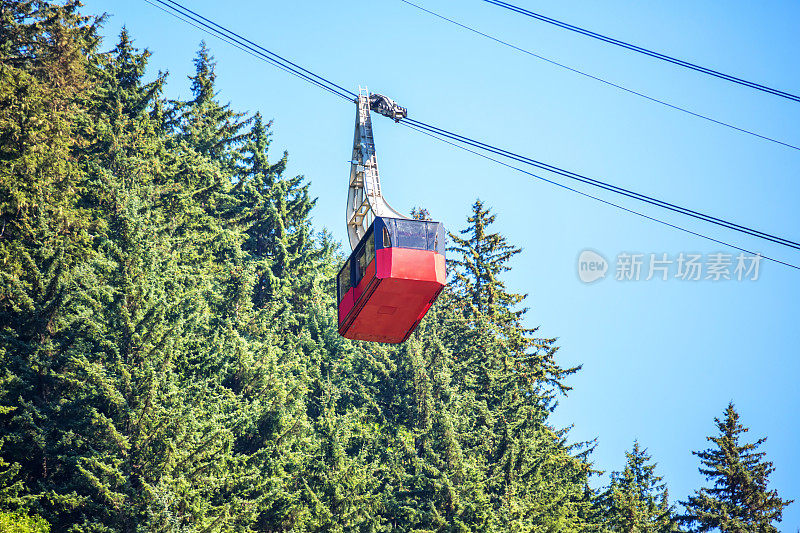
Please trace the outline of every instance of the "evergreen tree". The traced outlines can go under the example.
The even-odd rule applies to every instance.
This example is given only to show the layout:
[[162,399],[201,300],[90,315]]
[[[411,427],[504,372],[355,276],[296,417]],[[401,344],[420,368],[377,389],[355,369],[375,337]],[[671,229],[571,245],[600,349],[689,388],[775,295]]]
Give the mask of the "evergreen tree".
[[236,391],[241,390],[248,415],[243,435],[238,436],[234,450],[246,456],[254,485],[246,489],[255,499],[255,522],[262,530],[289,530],[303,527],[308,521],[306,477],[301,471],[308,466],[307,458],[317,450],[318,441],[311,437],[305,396],[308,391],[308,359],[318,359],[321,348],[310,331],[313,302],[323,298],[321,280],[329,285],[320,260],[325,251],[314,240],[310,232],[310,211],[313,204],[302,176],[287,178],[283,176],[288,158],[286,153],[275,163],[268,162],[269,126],[257,112],[242,148],[243,157],[238,179],[230,193],[233,200],[227,213],[228,228],[240,234],[241,268],[248,272],[248,280],[238,293],[236,317],[237,339],[248,339],[234,351],[236,366],[226,383]]
[[3,266],[0,276],[0,362],[4,374],[0,383],[0,405],[11,408],[0,410],[3,446],[2,453],[8,462],[19,466],[20,479],[33,496],[33,508],[48,518],[57,513],[74,510],[82,502],[81,496],[65,488],[76,480],[82,441],[71,429],[92,424],[91,406],[81,406],[83,384],[72,382],[73,355],[83,347],[81,337],[92,325],[86,304],[97,284],[87,264],[94,256],[89,231],[91,225],[78,195],[82,181],[80,151],[88,142],[79,125],[86,117],[92,77],[89,56],[96,51],[95,21],[78,13],[79,2],[67,2],[62,5],[39,2],[2,3],[2,25],[0,69],[0,148],[3,162],[0,169],[0,256]]
[[391,439],[387,439],[387,449],[399,451],[381,458],[378,464],[394,464],[395,484],[385,487],[383,499],[387,505],[386,515],[390,522],[408,531],[457,531],[486,530],[491,527],[492,514],[482,472],[476,463],[477,458],[469,455],[468,439],[463,438],[471,425],[470,403],[460,393],[459,384],[454,382],[452,368],[458,358],[442,339],[451,316],[450,294],[443,293],[415,334],[397,352],[397,363],[392,374],[382,381],[388,385],[376,396],[393,416],[389,424]]
[[290,311],[296,316],[288,319],[295,333],[299,330],[298,326],[305,323],[308,299],[324,252],[312,240],[310,214],[316,200],[310,197],[309,186],[301,175],[289,178],[283,176],[289,159],[286,153],[275,163],[268,162],[268,152],[270,141],[269,123],[265,124],[257,112],[243,150],[246,169],[234,190],[237,200],[237,209],[241,222],[246,224],[247,239],[242,247],[259,263],[257,283],[253,297],[256,307],[265,307],[269,303],[275,313]]
[[626,464],[623,471],[612,473],[610,485],[602,497],[605,508],[606,523],[612,531],[628,533],[661,533],[677,530],[674,515],[674,510],[668,501],[668,491],[662,477],[655,474],[655,466],[645,448],[640,447],[638,441],[634,441],[633,447],[626,455]]
[[768,490],[768,477],[774,470],[771,462],[764,460],[765,453],[756,451],[767,438],[762,438],[753,443],[740,442],[741,436],[749,430],[739,422],[739,415],[731,401],[726,408],[723,419],[715,418],[715,424],[720,433],[716,436],[706,438],[715,446],[706,450],[692,453],[700,458],[701,466],[699,470],[713,486],[699,489],[683,503],[687,511],[681,520],[693,530],[701,532],[717,529],[723,532],[778,532],[773,523],[781,521],[783,509],[793,501],[780,499],[776,490]]
[[[565,377],[578,371],[580,367],[562,369],[555,361],[556,348],[553,340],[534,337],[537,330],[524,327],[522,320],[528,308],[516,309],[517,305],[523,302],[527,295],[508,293],[500,275],[510,269],[508,262],[522,250],[509,244],[503,235],[489,232],[489,228],[496,217],[478,198],[472,207],[472,214],[467,220],[469,225],[459,234],[448,234],[454,245],[447,249],[457,255],[448,260],[451,269],[453,289],[458,298],[462,315],[465,320],[484,330],[490,329],[504,344],[514,356],[513,364],[503,360],[503,365],[506,370],[511,366],[528,383],[565,392],[570,389],[564,382]],[[534,352],[529,354],[524,353],[530,349]]]
[[0,531],[7,533],[50,533],[50,528],[47,522],[40,517],[36,516],[29,516],[22,513],[9,513],[0,511]]
[[[50,532],[49,523],[37,515],[29,516],[26,511],[30,508],[32,498],[26,494],[24,483],[19,479],[20,465],[16,463],[10,465],[0,456],[0,531],[11,533],[46,533]],[[0,408],[0,412],[7,414],[13,408]],[[0,453],[2,448],[2,441],[0,437]]]
[[521,250],[509,244],[503,236],[489,230],[496,217],[479,200],[473,205],[467,228],[458,235],[450,233],[453,246],[447,249],[457,255],[450,260],[453,276],[453,296],[457,316],[453,316],[456,334],[451,348],[455,358],[453,373],[458,382],[464,408],[469,413],[468,426],[461,429],[465,436],[462,445],[475,460],[485,482],[488,501],[494,511],[490,526],[499,530],[541,531],[577,529],[585,526],[584,519],[591,503],[586,497],[585,485],[590,469],[585,457],[592,450],[585,444],[569,445],[566,441],[566,430],[555,430],[547,424],[548,411],[553,408],[554,394],[570,390],[563,380],[579,368],[562,369],[555,360],[556,348],[554,340],[535,337],[536,330],[524,326],[523,319],[526,309],[516,309],[526,296],[508,292],[501,276],[510,269],[508,262]]
[[[2,318],[4,343],[0,351],[8,376],[2,388],[3,428],[8,443],[2,454],[16,461],[41,510],[58,530],[170,530],[179,527],[220,529],[248,516],[239,509],[247,494],[229,492],[230,479],[241,476],[243,459],[229,453],[235,430],[245,417],[234,391],[220,385],[226,376],[215,373],[199,375],[193,367],[225,369],[213,331],[231,332],[208,323],[208,307],[235,307],[236,298],[221,305],[216,295],[240,284],[235,267],[213,276],[216,266],[196,259],[209,257],[200,235],[234,250],[228,256],[241,257],[236,239],[220,238],[219,227],[208,224],[209,217],[190,221],[193,214],[207,214],[209,206],[192,200],[187,189],[185,153],[166,151],[164,132],[150,116],[162,79],[148,85],[141,82],[147,55],[136,52],[124,31],[116,49],[107,55],[75,53],[90,50],[77,39],[86,33],[70,29],[87,21],[65,8],[41,11],[51,18],[39,25],[58,46],[45,48],[54,55],[54,72],[44,71],[49,82],[62,70],[71,75],[55,85],[37,84],[38,69],[7,70],[34,89],[13,93],[9,127],[22,125],[23,142],[14,144],[19,135],[4,138],[10,164],[3,166],[2,187],[14,192],[3,212],[8,231],[1,245],[5,257]],[[42,132],[25,129],[19,115],[50,112],[50,121],[38,120]],[[60,135],[49,152],[35,151],[49,136]],[[197,174],[215,163],[206,161]],[[25,177],[32,165],[38,173]],[[54,174],[54,184],[42,178]],[[23,135],[39,134],[28,142]],[[84,72],[85,82],[74,76]]]
[[190,76],[193,99],[187,102],[173,102],[174,108],[170,114],[175,116],[175,126],[180,134],[179,138],[200,154],[207,156],[225,171],[223,175],[236,176],[237,165],[241,160],[241,155],[238,150],[247,137],[247,133],[242,131],[250,121],[243,113],[233,111],[229,104],[222,105],[217,101],[215,63],[214,59],[205,42],[201,40],[200,47],[194,60],[195,76]]

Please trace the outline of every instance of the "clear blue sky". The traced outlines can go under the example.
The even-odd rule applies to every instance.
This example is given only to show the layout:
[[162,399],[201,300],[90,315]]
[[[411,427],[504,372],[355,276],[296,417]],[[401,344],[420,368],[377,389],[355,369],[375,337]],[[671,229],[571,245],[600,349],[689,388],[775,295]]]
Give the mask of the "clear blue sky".
[[[784,498],[800,499],[800,440],[798,371],[800,271],[763,262],[758,282],[602,281],[586,286],[576,276],[576,257],[589,247],[613,262],[620,252],[668,254],[735,252],[617,210],[458,151],[377,116],[375,134],[385,196],[401,212],[422,205],[451,229],[460,229],[476,196],[488,203],[498,215],[496,228],[523,249],[507,278],[509,288],[529,294],[529,320],[546,337],[558,337],[562,365],[584,364],[555,414],[555,424],[573,425],[572,440],[599,438],[593,461],[598,469],[619,471],[635,438],[650,450],[676,501],[703,484],[692,450],[701,450],[728,401],[734,401],[752,438],[769,436],[764,448],[776,469],[770,480]],[[193,9],[353,91],[361,84],[396,99],[415,118],[597,178],[794,240],[800,239],[800,153],[669,110],[493,43],[426,15],[396,0],[372,2],[281,2],[185,0]],[[122,25],[127,25],[138,46],[152,50],[151,71],[170,70],[168,97],[189,97],[188,75],[200,40],[206,38],[216,57],[219,97],[239,110],[257,111],[274,120],[273,155],[289,150],[290,172],[307,176],[318,199],[314,222],[346,243],[344,213],[355,107],[171,18],[142,1],[85,0],[87,13],[109,12],[104,48],[111,48]],[[800,93],[799,3],[786,1],[663,1],[518,0],[529,9],[718,70],[791,92]],[[550,58],[682,106],[796,144],[800,143],[800,104],[694,73],[511,13],[480,1],[419,0],[423,5]],[[644,207],[647,213],[800,265],[800,253]],[[780,531],[800,529],[800,501],[787,508]]]

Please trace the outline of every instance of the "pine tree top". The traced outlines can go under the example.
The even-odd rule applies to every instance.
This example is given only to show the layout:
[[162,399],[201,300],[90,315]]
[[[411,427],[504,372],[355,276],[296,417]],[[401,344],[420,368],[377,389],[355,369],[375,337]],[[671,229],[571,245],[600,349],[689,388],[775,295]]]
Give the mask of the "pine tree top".
[[793,501],[780,499],[776,490],[768,490],[768,477],[774,470],[772,462],[765,460],[765,452],[756,451],[767,439],[761,438],[749,443],[741,441],[741,437],[749,431],[740,421],[740,417],[731,401],[726,408],[723,417],[714,419],[719,435],[706,437],[714,446],[706,450],[692,452],[701,460],[699,470],[712,485],[700,489],[684,503],[686,507],[685,523],[696,526],[696,531],[707,531],[716,527],[723,531],[777,531],[772,522],[781,522],[783,509]]
[[194,60],[195,70],[195,74],[189,77],[192,83],[190,87],[196,103],[204,102],[213,98],[216,78],[215,68],[216,63],[212,54],[205,41],[201,40],[198,51]]
[[514,310],[515,306],[524,300],[525,295],[508,293],[500,275],[510,269],[509,260],[523,250],[508,243],[507,239],[499,233],[491,232],[489,228],[495,221],[496,217],[478,198],[473,205],[471,215],[467,218],[468,226],[457,234],[450,232],[449,236],[453,244],[447,250],[456,253],[456,257],[449,260],[453,268],[454,286],[458,290],[471,295],[472,315],[484,314],[505,325],[519,326],[526,309]]

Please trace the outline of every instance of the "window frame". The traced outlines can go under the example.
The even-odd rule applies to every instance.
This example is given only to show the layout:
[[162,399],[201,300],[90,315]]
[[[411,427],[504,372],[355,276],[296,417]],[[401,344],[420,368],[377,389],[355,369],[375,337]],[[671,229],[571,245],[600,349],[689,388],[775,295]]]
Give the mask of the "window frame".
[[[376,257],[374,242],[374,224],[370,226],[364,237],[351,255],[355,269],[351,268],[351,286],[356,287],[363,278],[366,271],[370,263]],[[361,259],[364,258],[370,249],[372,252],[372,257],[365,261],[362,267]],[[372,245],[370,248],[368,245],[372,240]]]
[[[337,275],[337,303],[340,305],[348,291],[352,288],[352,276],[351,257],[348,257],[344,264]],[[341,281],[342,283],[342,274],[346,271],[348,272],[346,277],[348,284],[347,290],[342,291]]]

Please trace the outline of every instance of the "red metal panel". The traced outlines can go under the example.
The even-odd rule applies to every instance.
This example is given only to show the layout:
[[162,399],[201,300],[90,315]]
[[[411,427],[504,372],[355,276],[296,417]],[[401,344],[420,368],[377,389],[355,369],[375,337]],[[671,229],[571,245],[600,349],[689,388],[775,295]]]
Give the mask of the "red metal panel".
[[364,276],[357,286],[351,289],[348,293],[353,295],[354,304],[348,312],[343,314],[340,311],[339,320],[339,329],[341,334],[348,329],[359,314],[364,305],[369,301],[370,297],[382,280],[374,276],[377,260],[373,260],[368,266]]
[[354,290],[352,287],[345,295],[339,303],[338,308],[338,320],[340,325],[342,324],[346,317],[350,312],[353,308],[355,304],[354,294]]
[[433,251],[402,248],[385,248],[376,251],[378,261],[377,276],[381,278],[388,278],[427,281],[434,281],[445,285],[445,260],[444,256]]
[[363,296],[356,301],[351,316],[342,316],[340,306],[340,333],[350,339],[396,343],[404,341],[414,330],[442,289],[445,282],[444,257],[432,251],[396,248],[376,250],[377,276],[368,281],[366,276],[354,291]]
[[355,288],[354,293],[354,297],[357,302],[361,297],[371,281],[375,278],[376,266],[377,261],[374,258],[367,266],[366,270],[362,278],[359,282]]

